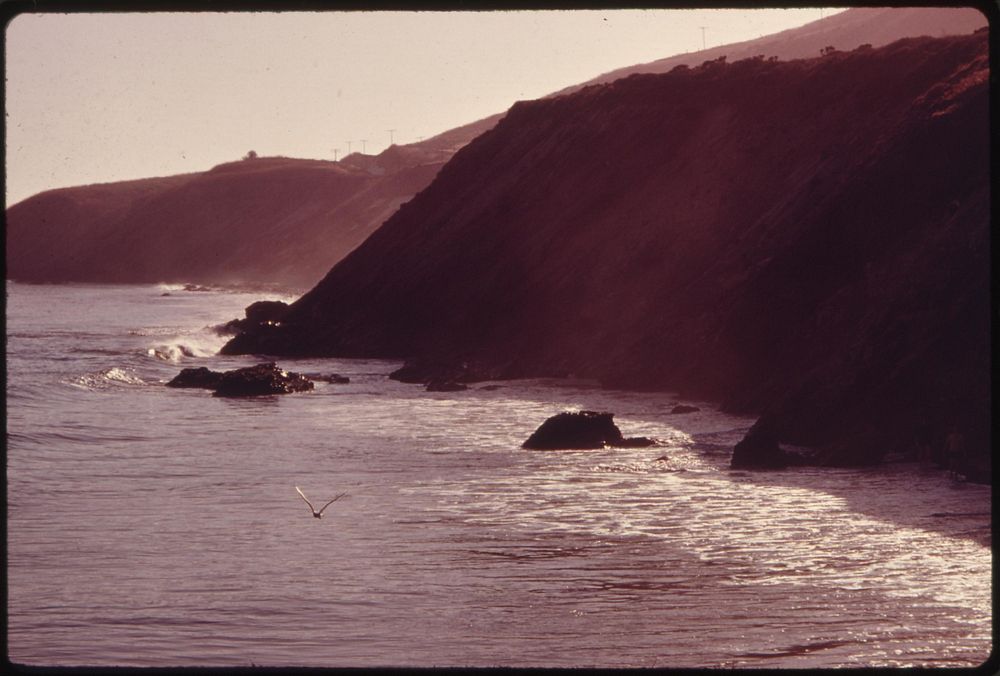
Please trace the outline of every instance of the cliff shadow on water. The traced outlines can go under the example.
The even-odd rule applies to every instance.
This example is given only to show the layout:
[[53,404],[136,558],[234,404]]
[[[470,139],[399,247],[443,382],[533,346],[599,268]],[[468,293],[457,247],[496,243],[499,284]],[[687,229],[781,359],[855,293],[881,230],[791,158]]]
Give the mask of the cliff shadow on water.
[[637,75],[551,99],[517,103],[495,127],[456,153],[435,179],[293,305],[281,323],[247,331],[226,345],[229,353],[403,357],[452,369],[474,363],[486,378],[573,374],[620,387],[666,389],[721,402],[727,411],[765,415],[774,423],[780,442],[821,447],[825,464],[876,464],[887,451],[913,453],[918,428],[937,439],[959,430],[980,471],[989,462],[990,400],[988,33],[984,30],[958,37],[904,39],[879,49],[828,50],[819,58],[782,62],[762,56],[731,63],[722,58],[658,75]]

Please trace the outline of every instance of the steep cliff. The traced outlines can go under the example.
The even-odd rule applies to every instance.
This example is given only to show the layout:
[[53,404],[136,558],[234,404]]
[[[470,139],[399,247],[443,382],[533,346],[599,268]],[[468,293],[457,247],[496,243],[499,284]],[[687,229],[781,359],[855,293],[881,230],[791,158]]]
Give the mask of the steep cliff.
[[880,49],[863,48],[808,60],[715,62],[658,75],[638,75],[556,98],[516,104],[498,125],[459,151],[428,188],[411,200],[292,307],[283,324],[236,337],[227,352],[408,357],[444,364],[473,363],[486,376],[517,376],[572,373],[627,387],[666,388],[723,401],[728,409],[774,416],[781,441],[826,447],[831,462],[864,462],[911,442],[918,421],[963,428],[972,445],[989,448],[989,196],[988,57],[985,31],[964,37],[907,39]]

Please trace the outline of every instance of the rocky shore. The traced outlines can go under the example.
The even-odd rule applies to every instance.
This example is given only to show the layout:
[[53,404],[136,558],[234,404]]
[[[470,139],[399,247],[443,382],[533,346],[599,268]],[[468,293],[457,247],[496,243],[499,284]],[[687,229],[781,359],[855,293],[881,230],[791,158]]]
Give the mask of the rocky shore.
[[621,388],[674,390],[689,398],[720,401],[725,411],[765,416],[779,443],[818,448],[817,463],[876,464],[888,453],[915,454],[923,436],[939,447],[957,430],[973,466],[990,467],[990,351],[988,52],[985,32],[953,38],[922,38],[791,62],[717,60],[659,75],[639,75],[557,98],[517,104],[499,124],[458,152],[437,178],[274,322],[255,325],[232,339],[224,353],[408,358],[398,378],[463,383],[484,379],[576,375]]

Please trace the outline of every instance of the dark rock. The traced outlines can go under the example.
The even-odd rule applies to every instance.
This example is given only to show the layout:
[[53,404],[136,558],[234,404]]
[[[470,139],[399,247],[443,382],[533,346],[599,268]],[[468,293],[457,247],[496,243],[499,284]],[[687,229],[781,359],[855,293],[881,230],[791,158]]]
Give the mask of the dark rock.
[[487,391],[494,391],[502,388],[502,386],[498,385],[486,385],[479,388],[479,389]]
[[234,319],[214,327],[214,331],[220,335],[237,335],[250,330],[277,326],[286,315],[290,306],[282,301],[265,301],[256,301],[245,308],[245,319]]
[[700,411],[700,408],[698,407],[687,405],[675,405],[671,411],[672,414],[681,414]]
[[642,437],[625,439],[613,421],[613,414],[606,412],[581,411],[579,412],[563,412],[547,419],[521,446],[526,449],[591,449],[602,448],[606,446],[631,447],[647,446],[656,442]]
[[223,373],[215,392],[215,396],[226,397],[240,397],[279,394],[311,390],[314,386],[312,382],[303,376],[297,373],[283,371],[273,362],[234,370]]
[[431,380],[426,387],[426,391],[431,392],[443,392],[460,391],[468,389],[465,384],[447,380]]
[[308,379],[315,381],[322,381],[337,384],[346,384],[350,382],[350,378],[336,374],[304,373],[303,376]]
[[180,373],[167,383],[167,386],[179,388],[194,388],[215,389],[218,385],[224,374],[212,371],[205,367],[199,367],[197,368],[185,368]]
[[248,322],[256,324],[264,323],[270,321],[278,322],[282,320],[287,313],[289,305],[282,301],[270,301],[266,300],[255,302],[245,308],[245,315]]
[[787,467],[791,461],[787,453],[780,448],[774,421],[763,415],[750,429],[745,436],[734,448],[730,468],[775,469]]
[[624,438],[619,442],[611,445],[618,447],[632,447],[634,448],[651,446],[656,444],[656,440],[645,437],[631,437],[629,438]]

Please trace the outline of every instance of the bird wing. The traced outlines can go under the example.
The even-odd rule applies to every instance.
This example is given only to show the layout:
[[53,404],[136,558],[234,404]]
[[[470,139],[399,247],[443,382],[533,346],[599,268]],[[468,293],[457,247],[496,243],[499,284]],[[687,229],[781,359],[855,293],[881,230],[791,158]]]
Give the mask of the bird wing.
[[312,504],[298,486],[294,486],[296,490],[302,498],[309,506],[311,511],[316,512]]
[[321,514],[326,508],[328,506],[342,497],[346,496],[348,493],[343,493],[338,495],[329,501],[320,509],[318,513]]

